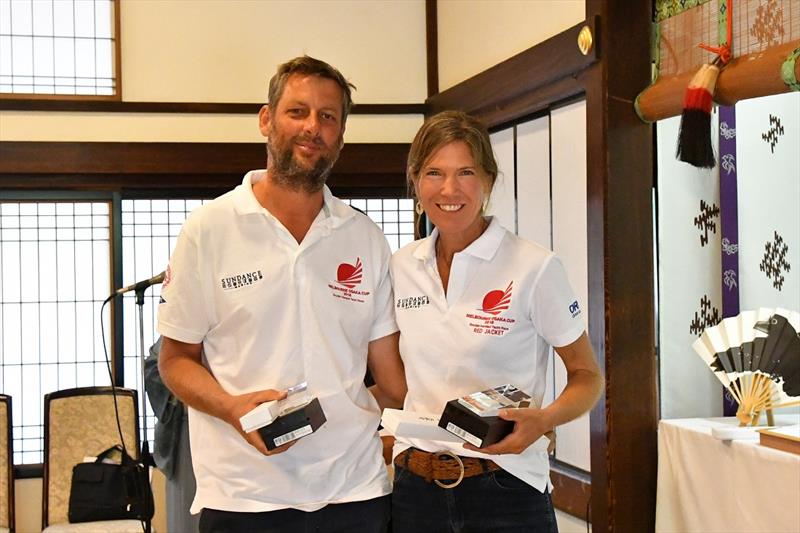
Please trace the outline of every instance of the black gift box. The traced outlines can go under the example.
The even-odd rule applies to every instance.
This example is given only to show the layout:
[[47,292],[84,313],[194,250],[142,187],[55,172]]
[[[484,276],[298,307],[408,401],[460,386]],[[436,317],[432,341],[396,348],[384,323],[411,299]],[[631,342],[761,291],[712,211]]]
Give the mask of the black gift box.
[[272,450],[284,444],[291,442],[314,432],[327,421],[318,399],[314,399],[287,412],[283,412],[270,424],[262,427],[257,430],[264,441],[268,450]]
[[485,447],[501,440],[514,430],[514,422],[501,419],[499,416],[480,416],[465,407],[457,400],[448,401],[437,425],[478,447]]

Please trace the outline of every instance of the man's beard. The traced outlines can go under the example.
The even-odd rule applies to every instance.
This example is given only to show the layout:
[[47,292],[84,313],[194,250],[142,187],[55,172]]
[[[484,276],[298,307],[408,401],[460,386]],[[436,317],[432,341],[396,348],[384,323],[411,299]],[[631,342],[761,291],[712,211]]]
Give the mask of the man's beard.
[[[312,168],[308,168],[302,165],[294,156],[293,148],[295,143],[300,137],[294,137],[285,141],[273,128],[270,136],[270,140],[267,144],[268,159],[272,162],[271,167],[273,171],[271,177],[276,184],[295,191],[302,191],[308,193],[315,193],[322,189],[338,156],[339,150],[335,149],[327,154],[320,156]],[[315,139],[309,139],[302,142],[319,144]]]

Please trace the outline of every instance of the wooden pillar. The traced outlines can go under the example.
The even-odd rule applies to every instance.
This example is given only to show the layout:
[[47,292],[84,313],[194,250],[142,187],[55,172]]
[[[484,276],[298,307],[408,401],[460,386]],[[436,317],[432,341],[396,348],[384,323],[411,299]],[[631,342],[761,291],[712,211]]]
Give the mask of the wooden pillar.
[[642,123],[635,113],[633,103],[636,96],[650,81],[649,39],[652,16],[650,2],[631,2],[627,0],[586,0],[586,20],[598,19],[597,35],[600,61],[591,66],[586,76],[587,114],[588,227],[590,308],[589,321],[594,324],[592,340],[606,378],[605,393],[591,414],[592,476],[592,523],[594,531],[645,532],[654,530],[657,459],[656,433],[658,417],[654,316],[655,312],[653,278],[654,260],[652,190],[654,184],[653,151],[653,126]]

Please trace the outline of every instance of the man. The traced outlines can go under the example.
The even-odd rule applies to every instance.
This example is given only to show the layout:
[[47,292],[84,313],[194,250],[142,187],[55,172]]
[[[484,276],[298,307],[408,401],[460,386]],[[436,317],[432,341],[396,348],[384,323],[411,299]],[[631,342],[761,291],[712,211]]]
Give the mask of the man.
[[[158,328],[163,337],[159,368],[166,385],[190,407],[190,441],[198,488],[191,512],[201,512],[200,531],[385,531],[390,487],[381,455],[382,447],[378,434],[379,408],[363,384],[367,363],[377,384],[376,396],[381,403],[400,405],[406,389],[398,350],[388,266],[390,254],[383,232],[369,219],[332,196],[324,183],[342,147],[346,120],[351,104],[350,83],[332,66],[307,56],[282,64],[269,84],[269,103],[260,110],[258,126],[267,140],[267,170],[249,172],[239,187],[195,211],[185,223],[168,268],[159,309]],[[306,380],[310,394],[319,398],[328,421],[315,432],[269,452],[257,432],[243,433],[238,419],[262,402],[285,397],[285,389]]]

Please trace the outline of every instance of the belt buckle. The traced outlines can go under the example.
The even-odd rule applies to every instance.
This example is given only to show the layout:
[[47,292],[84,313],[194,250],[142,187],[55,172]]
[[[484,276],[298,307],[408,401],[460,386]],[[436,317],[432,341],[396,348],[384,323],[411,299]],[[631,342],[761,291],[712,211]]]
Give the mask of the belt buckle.
[[465,468],[463,462],[459,456],[449,450],[442,450],[433,454],[437,457],[441,455],[446,455],[451,457],[455,459],[460,468],[460,473],[458,478],[455,482],[451,483],[444,483],[436,479],[432,480],[440,487],[446,489],[450,489],[454,488],[459,485],[462,481],[464,477],[465,473]]

